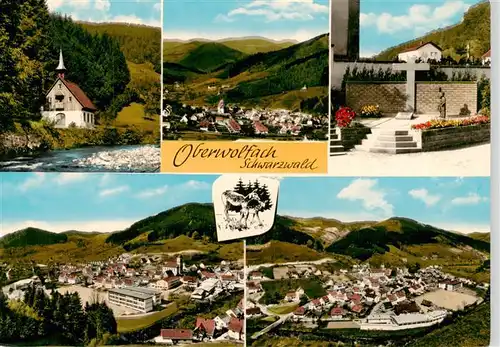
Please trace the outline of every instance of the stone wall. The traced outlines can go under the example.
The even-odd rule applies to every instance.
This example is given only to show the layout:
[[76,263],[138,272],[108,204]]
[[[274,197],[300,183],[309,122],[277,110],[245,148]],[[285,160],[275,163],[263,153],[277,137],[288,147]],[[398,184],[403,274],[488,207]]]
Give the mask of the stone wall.
[[[439,96],[439,87],[444,91],[447,102],[447,116],[460,116],[475,115],[477,112],[477,82],[416,82],[416,113],[423,114],[438,114]],[[406,98],[406,86],[405,82],[375,82],[351,81],[346,83],[346,104],[357,112],[365,105],[374,104],[379,105],[380,109],[383,114],[394,114],[398,112],[404,111]]]
[[439,100],[439,89],[440,87],[445,94],[446,100],[446,113],[450,116],[462,116],[475,115],[477,112],[477,82],[416,82],[416,112],[421,114],[423,113],[427,114],[438,113]]
[[355,126],[351,127],[341,128],[341,142],[345,150],[349,150],[362,143],[362,141],[367,135],[371,133],[371,129],[369,127],[359,126],[361,127]]
[[478,125],[474,125],[461,127],[424,130],[422,132],[422,151],[433,151],[457,148],[477,144],[486,143],[490,142],[490,135],[491,129],[490,124],[482,124]]
[[[340,89],[346,69],[349,67],[351,70],[356,67],[361,70],[364,68],[369,69],[373,69],[377,72],[379,69],[392,71],[392,63],[386,62],[377,62],[373,63],[369,62],[357,62],[333,61],[330,69],[331,75],[331,89]],[[468,73],[476,76],[478,80],[482,78],[490,79],[491,73],[490,67],[468,67],[470,68],[455,66],[439,66],[438,71],[445,73],[450,79],[454,74],[464,73]]]
[[406,95],[405,96],[406,88],[405,82],[354,82],[346,82],[346,103],[349,107],[353,108],[355,112],[359,112],[364,105],[372,104],[379,105],[381,112],[386,114],[396,113],[405,109]]

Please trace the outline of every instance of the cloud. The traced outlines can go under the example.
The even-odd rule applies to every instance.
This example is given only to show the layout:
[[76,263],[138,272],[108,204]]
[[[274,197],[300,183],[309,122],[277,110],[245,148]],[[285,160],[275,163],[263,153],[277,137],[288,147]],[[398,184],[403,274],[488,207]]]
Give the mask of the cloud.
[[108,0],[95,0],[95,2],[94,6],[96,10],[103,11],[107,11],[110,9],[111,5],[110,1]]
[[79,182],[85,180],[90,177],[89,174],[81,173],[60,173],[54,178],[54,182],[58,185],[64,185],[71,184],[77,182]]
[[377,210],[383,212],[385,216],[392,216],[394,207],[385,198],[386,192],[378,187],[377,186],[378,181],[374,179],[355,179],[351,184],[344,188],[337,194],[337,198],[340,199],[352,201],[362,201],[363,207],[369,211],[375,211]]
[[329,9],[327,5],[316,3],[315,0],[288,0],[274,1],[254,0],[248,4],[230,11],[226,14],[220,14],[214,19],[217,21],[221,21],[230,22],[235,21],[236,17],[245,16],[258,17],[262,17],[268,22],[283,20],[314,20],[316,16],[322,14],[326,15],[329,13]]
[[25,192],[31,189],[36,188],[43,185],[45,182],[47,177],[45,173],[33,173],[30,178],[29,176],[23,183],[20,184],[19,189],[23,192]]
[[136,197],[141,199],[150,198],[163,195],[164,194],[168,191],[168,185],[166,185],[161,187],[145,190],[137,194]]
[[425,203],[425,205],[429,207],[434,205],[440,201],[442,197],[438,195],[434,195],[430,194],[428,190],[424,188],[420,188],[422,189],[414,189],[409,191],[408,194],[413,198],[417,200],[420,200]]
[[67,1],[63,0],[47,0],[46,2],[49,10],[52,11],[54,11],[61,7],[67,3]]
[[483,197],[476,193],[470,193],[466,196],[461,197],[457,197],[451,200],[451,204],[454,205],[476,205],[482,202],[484,202],[488,201],[488,197]]
[[379,51],[369,50],[361,50],[360,53],[360,57],[363,58],[371,58],[379,53]]
[[452,24],[458,14],[462,14],[468,10],[470,5],[461,0],[459,1],[448,1],[439,6],[434,6],[426,4],[416,4],[411,6],[408,10],[406,14],[397,16],[386,12],[379,14],[373,13],[361,13],[360,18],[360,25],[366,27],[375,26],[380,33],[393,34],[408,30],[414,30],[415,34],[422,34],[434,29]]
[[50,222],[41,220],[27,220],[27,221],[8,223],[5,222],[0,225],[0,237],[10,233],[30,227],[38,228],[40,229],[58,233],[70,230],[73,230],[89,232],[103,232],[107,233],[125,229],[137,221],[135,220],[101,220],[87,221],[89,220],[81,221],[54,221]]
[[[160,16],[161,4],[157,1],[152,5],[158,15],[157,18],[142,18],[135,15],[111,15],[110,11],[113,0],[48,0],[48,7],[50,11],[63,13],[69,16],[74,20],[81,21],[87,21],[96,23],[111,22],[119,22],[157,27],[161,27]],[[145,3],[145,5],[150,6],[151,1],[135,1]],[[114,5],[120,5],[120,1],[115,1]],[[123,1],[121,5],[123,6]]]
[[160,27],[161,23],[160,19],[152,19],[154,18],[147,19],[141,18],[134,15],[117,15],[119,16],[110,17],[100,21],[101,22],[122,22],[132,24],[144,25],[156,27]]
[[105,189],[100,191],[99,194],[100,197],[107,197],[120,194],[125,192],[129,190],[129,187],[125,185],[123,186],[121,186],[114,188]]
[[190,180],[182,185],[184,189],[185,188],[197,190],[201,190],[208,189],[210,188],[210,185],[208,183],[200,181],[192,180]]

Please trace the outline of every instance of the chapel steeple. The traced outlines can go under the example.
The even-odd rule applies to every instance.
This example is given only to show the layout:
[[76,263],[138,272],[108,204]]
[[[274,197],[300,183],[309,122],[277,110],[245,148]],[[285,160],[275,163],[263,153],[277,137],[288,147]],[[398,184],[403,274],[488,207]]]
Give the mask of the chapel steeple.
[[60,51],[59,59],[59,63],[56,69],[58,76],[59,77],[63,79],[64,79],[64,77],[66,70],[63,59],[62,48]]

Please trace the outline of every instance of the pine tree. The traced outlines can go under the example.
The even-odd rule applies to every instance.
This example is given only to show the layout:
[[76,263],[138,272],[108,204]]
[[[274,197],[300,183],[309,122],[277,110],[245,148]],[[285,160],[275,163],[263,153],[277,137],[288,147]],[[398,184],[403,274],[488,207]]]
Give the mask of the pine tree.
[[245,195],[246,195],[246,189],[241,178],[242,177],[240,177],[234,189],[234,191],[240,194]]
[[264,210],[270,210],[273,206],[271,199],[270,193],[268,189],[267,185],[263,185],[260,190],[259,195],[261,199],[265,204]]
[[44,86],[46,74],[45,64],[49,42],[48,37],[49,13],[44,0],[27,0],[23,1],[5,0],[0,3],[0,126],[1,130],[11,130],[15,120],[26,126],[29,121],[40,117],[40,108],[45,101],[44,92]]

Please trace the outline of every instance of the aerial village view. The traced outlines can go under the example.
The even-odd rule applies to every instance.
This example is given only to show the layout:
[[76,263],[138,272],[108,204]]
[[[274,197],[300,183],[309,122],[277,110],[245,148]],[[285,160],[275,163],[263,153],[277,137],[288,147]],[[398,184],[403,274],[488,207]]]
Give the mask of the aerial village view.
[[489,178],[440,179],[422,178],[387,178],[369,179],[337,178],[286,178],[281,181],[278,214],[273,230],[264,235],[247,239],[246,253],[247,265],[246,328],[247,346],[487,346],[489,342],[490,317],[489,290],[490,266],[489,217]]
[[486,1],[408,1],[397,4],[354,0],[341,0],[332,3],[331,20],[332,45],[331,90],[330,168],[330,172],[341,176],[365,175],[367,166],[372,176],[392,174],[403,176],[442,175],[464,175],[487,176],[490,172],[489,160],[490,156],[490,3]]
[[[210,185],[214,177],[190,177],[186,176],[55,173],[3,173],[1,177],[3,184],[3,194],[11,203],[3,209],[0,242],[0,342],[14,345],[83,346],[156,344],[161,345],[233,346],[244,345],[244,294],[243,245],[241,241],[217,243]],[[85,201],[84,208],[75,210],[75,201]],[[47,201],[44,196],[50,191],[52,198]]]
[[68,1],[28,1],[3,1],[0,17],[0,36],[3,43],[0,50],[0,69],[2,73],[0,80],[0,171],[87,172],[158,172],[160,165],[160,149],[161,51],[160,1],[122,3],[116,0]]
[[239,2],[209,2],[198,0],[189,3],[164,1],[163,46],[163,90],[162,131],[164,140],[227,140],[250,139],[285,140],[327,140],[329,121],[328,110],[329,38],[328,29],[329,13],[328,0],[320,0],[282,3],[278,2],[245,1]]

